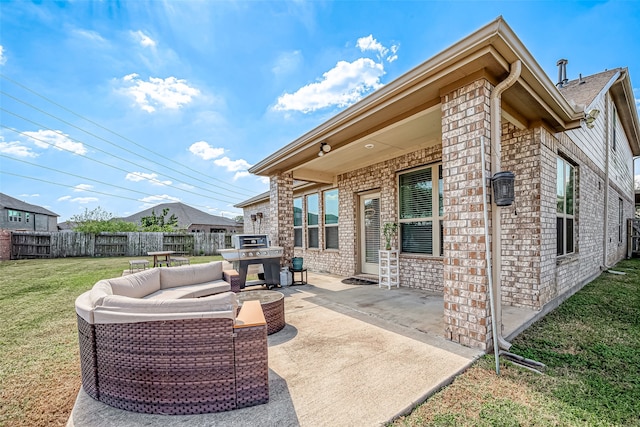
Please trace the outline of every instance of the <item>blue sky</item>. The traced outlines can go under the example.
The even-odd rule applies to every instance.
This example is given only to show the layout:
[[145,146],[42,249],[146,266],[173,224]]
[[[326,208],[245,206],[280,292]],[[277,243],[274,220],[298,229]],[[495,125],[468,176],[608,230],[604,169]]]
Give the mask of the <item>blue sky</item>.
[[314,2],[182,1],[43,1],[33,2],[0,0],[0,191],[27,202],[43,206],[60,215],[60,222],[97,206],[117,216],[125,216],[158,203],[180,201],[213,214],[234,217],[242,212],[232,205],[269,189],[266,180],[247,174],[248,168],[304,133],[496,18],[501,14],[554,82],[557,77],[556,60],[567,57],[569,79],[617,67],[629,67],[637,106],[640,100],[640,1],[585,2],[539,1],[496,2],[392,1]]

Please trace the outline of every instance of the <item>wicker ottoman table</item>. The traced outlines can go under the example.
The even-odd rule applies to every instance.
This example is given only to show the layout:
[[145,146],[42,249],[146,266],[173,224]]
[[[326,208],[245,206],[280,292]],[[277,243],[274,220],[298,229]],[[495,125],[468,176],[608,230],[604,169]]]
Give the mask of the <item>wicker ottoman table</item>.
[[264,316],[267,323],[267,334],[269,335],[279,331],[284,328],[285,324],[284,301],[284,295],[281,293],[276,291],[262,290],[256,290],[252,291],[244,291],[237,294],[238,303],[241,308],[243,302],[253,300],[259,300],[263,310]]

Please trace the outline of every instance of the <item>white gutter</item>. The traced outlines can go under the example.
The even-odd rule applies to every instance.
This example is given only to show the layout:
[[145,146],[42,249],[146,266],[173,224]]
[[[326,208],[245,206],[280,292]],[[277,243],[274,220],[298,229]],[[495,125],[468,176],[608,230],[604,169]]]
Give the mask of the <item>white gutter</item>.
[[[502,336],[501,279],[501,267],[502,263],[501,254],[501,242],[502,238],[501,233],[501,212],[499,208],[493,206],[492,213],[492,263],[494,267],[491,276],[491,285],[493,292],[490,292],[490,299],[492,294],[494,300],[492,306],[492,322],[495,326],[496,331],[495,333],[500,349],[509,350],[511,346]],[[512,63],[509,76],[495,87],[490,96],[490,106],[491,162],[491,170],[492,176],[501,170],[501,94],[507,89],[513,85],[520,76],[522,68],[522,64],[519,59]],[[484,163],[482,166],[484,171]]]

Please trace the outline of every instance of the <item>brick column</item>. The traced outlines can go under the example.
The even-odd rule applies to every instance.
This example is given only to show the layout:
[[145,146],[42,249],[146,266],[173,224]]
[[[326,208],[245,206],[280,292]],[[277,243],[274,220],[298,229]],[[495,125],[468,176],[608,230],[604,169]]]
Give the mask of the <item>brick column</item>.
[[443,239],[444,324],[446,337],[467,346],[487,349],[492,341],[488,281],[486,270],[482,188],[482,169],[480,147],[481,137],[485,137],[485,149],[487,176],[489,176],[490,142],[490,95],[493,87],[486,79],[479,79],[442,96],[442,158],[444,189],[444,205],[445,209]]
[[282,261],[285,265],[290,264],[293,256],[294,239],[293,222],[293,180],[292,173],[284,173],[270,177],[269,232],[272,245],[282,246],[284,250]]
[[12,232],[8,230],[0,230],[0,260],[10,260],[11,254],[11,240]]

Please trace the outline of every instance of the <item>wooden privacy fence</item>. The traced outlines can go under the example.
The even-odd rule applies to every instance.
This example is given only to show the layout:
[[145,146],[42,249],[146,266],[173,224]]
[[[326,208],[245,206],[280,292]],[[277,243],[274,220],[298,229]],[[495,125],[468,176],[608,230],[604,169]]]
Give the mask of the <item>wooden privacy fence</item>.
[[627,257],[636,257],[640,256],[640,219],[628,219],[628,230],[627,237],[628,235]]
[[13,231],[11,235],[11,259],[45,258],[88,257],[147,256],[148,251],[173,251],[177,254],[188,255],[217,255],[219,249],[224,249],[230,245],[231,239],[223,233],[165,233],[137,232],[103,233],[97,234],[73,232],[19,232]]

